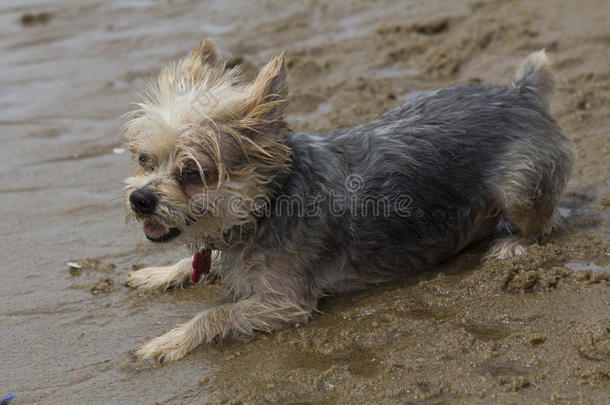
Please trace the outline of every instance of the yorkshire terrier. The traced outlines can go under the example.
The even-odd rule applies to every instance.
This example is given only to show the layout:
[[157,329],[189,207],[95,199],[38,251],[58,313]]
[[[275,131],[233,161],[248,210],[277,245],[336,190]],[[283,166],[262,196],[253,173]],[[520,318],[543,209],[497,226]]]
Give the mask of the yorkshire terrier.
[[195,255],[170,266],[145,268],[131,273],[126,284],[135,288],[163,290],[193,284],[211,271],[237,296],[236,302],[209,309],[135,351],[138,357],[162,362],[180,359],[197,346],[232,335],[274,330],[309,320],[321,296],[393,280],[422,269],[433,267],[472,244],[492,236],[496,237],[488,256],[501,259],[524,253],[528,246],[550,232],[558,221],[558,201],[571,173],[573,159],[572,145],[548,110],[553,81],[545,51],[534,52],[523,61],[510,86],[461,84],[429,92],[360,126],[318,134],[291,131],[284,118],[288,91],[284,53],[271,59],[251,83],[243,78],[239,67],[228,68],[213,43],[206,41],[179,62],[163,70],[147,91],[124,127],[124,136],[137,166],[135,176],[126,179],[126,207],[129,215],[141,222],[147,239],[161,243],[175,240],[190,246]]

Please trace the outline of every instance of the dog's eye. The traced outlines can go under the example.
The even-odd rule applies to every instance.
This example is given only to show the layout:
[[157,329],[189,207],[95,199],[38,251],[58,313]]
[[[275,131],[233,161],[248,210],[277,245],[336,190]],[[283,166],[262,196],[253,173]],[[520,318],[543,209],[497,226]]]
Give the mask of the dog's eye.
[[193,162],[189,161],[184,166],[178,175],[179,180],[182,184],[182,188],[187,195],[191,197],[194,195],[201,194],[205,188],[216,182],[218,180],[218,176],[216,170],[210,169],[204,170],[200,172],[197,164]]
[[146,154],[140,154],[138,157],[138,162],[140,166],[146,170],[150,170],[154,169],[154,160],[150,155]]
[[[187,169],[182,172],[182,177],[184,182],[190,184],[194,184],[201,183],[202,179],[202,177],[199,172],[199,171],[192,169]],[[203,175],[204,179],[205,177],[205,171]]]
[[204,182],[209,185],[211,182],[215,182],[217,179],[217,175],[215,170],[204,170],[201,172],[197,169],[193,168],[193,166],[186,166],[180,174],[180,177],[185,184],[198,185],[203,185],[203,181]]
[[179,176],[182,184],[182,187],[187,196],[191,197],[194,195],[201,194],[204,190],[204,183],[203,178],[199,171],[195,169],[189,168],[187,165],[181,172]]

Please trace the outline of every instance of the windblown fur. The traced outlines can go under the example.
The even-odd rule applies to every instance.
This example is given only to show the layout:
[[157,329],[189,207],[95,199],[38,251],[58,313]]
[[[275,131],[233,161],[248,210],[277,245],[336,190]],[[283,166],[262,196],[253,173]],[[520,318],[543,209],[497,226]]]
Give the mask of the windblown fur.
[[[127,207],[130,215],[144,222],[148,237],[171,233],[196,249],[207,243],[218,250],[212,269],[240,300],[199,314],[193,320],[146,344],[137,354],[141,357],[175,361],[200,344],[237,333],[276,329],[309,319],[322,295],[391,280],[439,264],[473,243],[493,235],[500,236],[492,247],[489,256],[503,258],[524,252],[529,244],[551,231],[558,218],[557,204],[572,171],[572,146],[547,109],[553,82],[545,52],[532,53],[521,65],[512,84],[506,87],[477,84],[457,85],[427,93],[363,125],[322,134],[292,133],[282,118],[287,100],[286,71],[283,54],[271,60],[252,83],[241,81],[238,69],[228,69],[211,42],[204,42],[186,59],[162,72],[125,126],[125,137],[139,165],[135,176],[127,179]],[[187,285],[191,270],[188,258],[171,267],[142,269],[131,274],[127,283],[136,288],[164,288]]]

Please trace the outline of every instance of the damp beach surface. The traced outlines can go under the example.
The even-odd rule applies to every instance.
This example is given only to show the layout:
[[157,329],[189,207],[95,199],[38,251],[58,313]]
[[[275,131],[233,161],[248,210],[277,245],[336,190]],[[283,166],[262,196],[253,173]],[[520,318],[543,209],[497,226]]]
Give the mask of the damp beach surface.
[[[11,404],[86,403],[397,403],[420,404],[463,403],[607,403],[610,390],[610,171],[610,67],[608,63],[610,7],[602,0],[544,2],[540,1],[308,1],[296,3],[232,1],[27,1],[0,4],[0,200],[1,204],[0,239],[0,395],[20,393]],[[182,248],[152,246],[144,240],[139,226],[125,224],[121,183],[131,164],[117,137],[122,114],[128,111],[137,91],[161,66],[183,55],[206,37],[215,40],[220,50],[251,75],[271,57],[286,48],[291,97],[287,120],[296,130],[319,131],[358,125],[426,91],[458,82],[509,83],[517,64],[529,53],[545,47],[554,62],[557,85],[551,101],[553,113],[577,147],[576,171],[560,206],[565,226],[525,255],[508,261],[481,262],[487,241],[439,267],[393,284],[321,299],[319,311],[308,324],[270,334],[258,333],[199,348],[180,361],[158,367],[134,361],[131,351],[203,310],[230,299],[219,282],[163,293],[134,291],[122,286],[128,272],[141,266],[170,264],[189,254]]]

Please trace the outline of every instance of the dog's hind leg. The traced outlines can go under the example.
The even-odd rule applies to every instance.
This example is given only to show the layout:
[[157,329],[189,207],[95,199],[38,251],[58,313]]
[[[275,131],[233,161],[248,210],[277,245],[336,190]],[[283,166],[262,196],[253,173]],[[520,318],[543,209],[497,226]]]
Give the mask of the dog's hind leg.
[[150,289],[166,290],[170,288],[181,287],[189,284],[192,271],[192,257],[188,257],[171,266],[155,267],[148,267],[129,273],[126,285],[134,288],[143,289]]
[[505,259],[525,253],[528,246],[539,241],[541,237],[550,233],[555,227],[560,217],[557,209],[560,196],[565,186],[566,180],[565,171],[548,163],[537,164],[530,161],[530,164],[522,164],[511,167],[499,185],[498,198],[501,218],[508,226],[506,227],[510,236],[497,239],[486,257],[492,258]]
[[516,122],[511,123],[514,130],[519,127],[519,137],[511,143],[509,151],[504,154],[503,159],[495,185],[496,200],[502,219],[519,230],[507,238],[499,239],[492,248],[488,256],[498,258],[507,258],[524,253],[528,245],[537,241],[541,236],[550,233],[559,218],[557,211],[559,199],[566,185],[572,169],[573,157],[572,144],[548,114],[536,110],[532,105],[548,110],[549,99],[553,86],[553,79],[549,69],[550,63],[544,52],[540,51],[529,55],[518,69],[513,84],[515,90],[529,113]]

